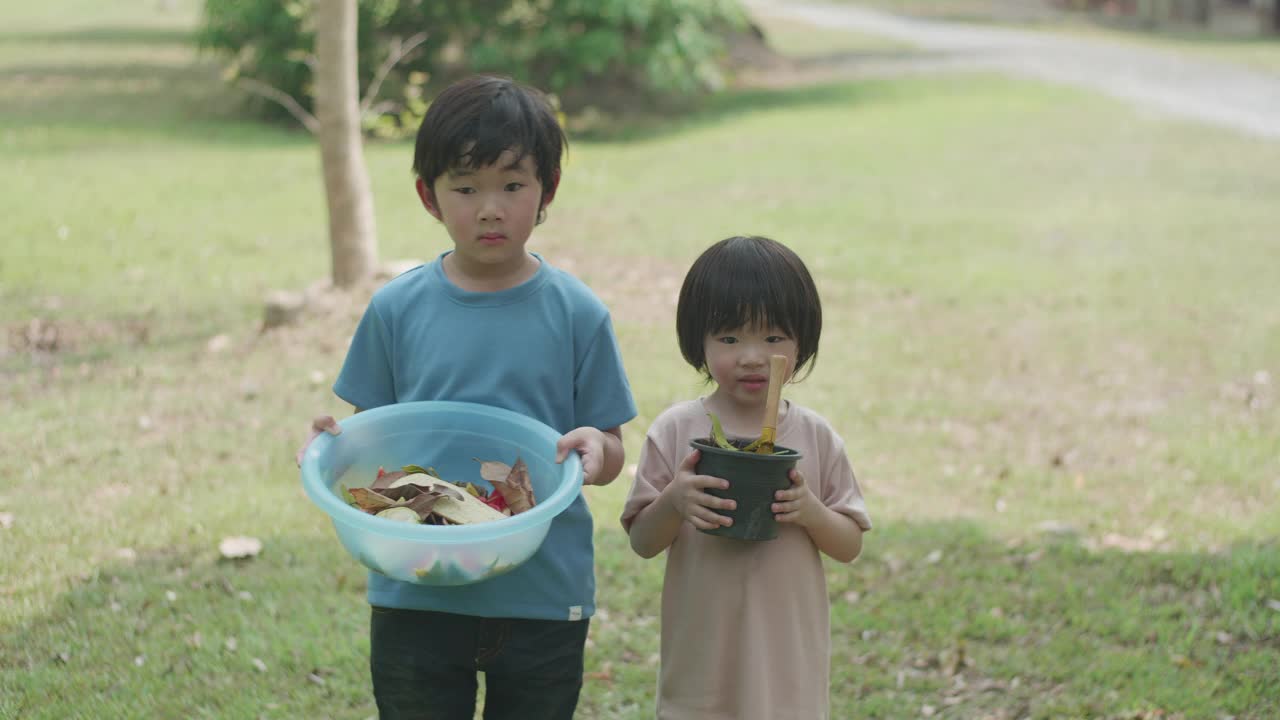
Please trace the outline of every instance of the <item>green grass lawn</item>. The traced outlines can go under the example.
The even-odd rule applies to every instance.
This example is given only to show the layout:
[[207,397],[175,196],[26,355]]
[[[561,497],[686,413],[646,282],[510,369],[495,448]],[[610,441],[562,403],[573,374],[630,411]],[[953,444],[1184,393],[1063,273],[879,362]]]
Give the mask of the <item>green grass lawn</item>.
[[[671,127],[573,144],[561,192],[533,247],[585,279],[611,304],[642,416],[624,432],[633,462],[646,424],[669,403],[702,390],[676,351],[672,315],[682,271],[702,248],[729,233],[769,234],[797,248],[824,291],[827,327],[815,373],[787,395],[824,413],[845,436],[877,526],[856,564],[828,566],[833,612],[832,717],[1267,718],[1280,714],[1280,514],[1280,293],[1276,281],[1280,145],[1156,117],[1089,94],[981,75],[730,93]],[[234,120],[234,98],[186,45],[195,0],[123,10],[67,0],[13,11],[0,36],[0,142],[7,213],[0,265],[0,540],[0,718],[365,718],[374,715],[367,677],[366,578],[301,491],[291,457],[309,416],[347,410],[328,390],[361,307],[357,296],[292,327],[259,335],[262,294],[273,288],[300,289],[328,273],[318,151],[303,134]],[[581,718],[651,717],[662,563],[633,556],[616,522],[629,477],[586,492],[597,518],[599,616],[593,624]],[[447,247],[446,234],[422,212],[410,185],[410,144],[369,146],[383,258],[430,258]],[[219,560],[217,542],[228,534],[262,538],[263,555],[241,564]]]

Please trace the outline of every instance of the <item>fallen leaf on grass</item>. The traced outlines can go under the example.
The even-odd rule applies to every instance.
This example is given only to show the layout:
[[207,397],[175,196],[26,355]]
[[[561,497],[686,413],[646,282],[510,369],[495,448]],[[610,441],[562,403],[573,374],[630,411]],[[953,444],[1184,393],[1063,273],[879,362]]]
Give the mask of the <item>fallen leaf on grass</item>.
[[605,662],[600,671],[586,673],[585,677],[588,679],[602,682],[611,685],[613,684],[612,665],[610,662]]
[[238,559],[256,557],[262,550],[262,542],[256,538],[244,536],[232,536],[223,539],[219,545],[219,551],[223,558],[232,559]]
[[1155,544],[1151,539],[1145,538],[1132,538],[1115,533],[1106,533],[1099,544],[1103,548],[1117,549],[1123,552],[1148,552],[1152,550]]
[[1040,523],[1037,528],[1042,534],[1057,536],[1070,536],[1078,534],[1078,528],[1064,522],[1053,520],[1049,520]]
[[251,661],[252,665],[260,672],[266,672],[267,668],[266,664],[259,658],[253,658]]
[[885,553],[880,557],[886,566],[889,575],[893,576],[901,573],[905,566],[903,561],[891,553]]

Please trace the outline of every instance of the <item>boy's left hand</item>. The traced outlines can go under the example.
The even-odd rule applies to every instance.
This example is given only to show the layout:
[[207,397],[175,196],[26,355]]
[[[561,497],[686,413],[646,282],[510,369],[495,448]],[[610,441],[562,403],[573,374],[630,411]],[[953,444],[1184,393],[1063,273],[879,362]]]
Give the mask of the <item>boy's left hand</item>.
[[775,501],[770,508],[775,514],[776,522],[794,523],[802,527],[808,527],[818,519],[824,507],[806,484],[803,476],[798,469],[792,469],[789,474],[793,487],[775,492]]
[[570,451],[576,450],[580,454],[584,477],[584,485],[594,485],[604,463],[605,443],[604,433],[600,430],[592,427],[579,427],[562,436],[557,443],[557,463],[564,461]]

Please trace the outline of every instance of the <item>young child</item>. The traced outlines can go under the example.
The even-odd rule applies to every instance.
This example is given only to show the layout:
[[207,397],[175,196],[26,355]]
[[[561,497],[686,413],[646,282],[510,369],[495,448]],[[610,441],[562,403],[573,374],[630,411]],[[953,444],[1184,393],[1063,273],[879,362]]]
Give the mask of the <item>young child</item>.
[[[454,248],[390,281],[374,295],[354,335],[333,391],[358,411],[399,402],[427,400],[467,401],[505,408],[536,419],[564,433],[558,444],[560,461],[572,450],[581,453],[586,484],[606,485],[618,475],[624,458],[620,427],[636,413],[607,308],[583,283],[526,249],[526,242],[555,196],[565,138],[554,112],[541,93],[504,78],[479,76],[452,84],[433,101],[418,131],[413,165],[418,195],[427,212],[445,226]],[[592,517],[581,495],[553,523],[540,551],[517,569],[488,581],[456,587],[419,586],[370,573],[372,683],[380,719],[427,718],[473,720],[479,671],[485,673],[485,720],[570,720],[582,685],[584,644],[594,607]],[[330,416],[314,419],[307,444],[321,431],[340,432]]]
[[695,261],[684,281],[678,302],[677,333],[684,360],[717,385],[710,395],[674,405],[660,415],[649,429],[621,520],[634,550],[646,559],[668,550],[661,610],[661,658],[656,715],[663,720],[816,720],[828,718],[829,664],[829,606],[821,553],[848,563],[860,554],[863,533],[872,527],[840,437],[818,413],[785,400],[779,409],[776,444],[798,450],[803,456],[791,474],[792,488],[777,492],[773,510],[780,525],[777,539],[758,542],[718,537],[698,531],[732,523],[716,510],[733,508],[732,501],[711,496],[705,489],[729,487],[726,480],[694,473],[700,455],[688,443],[710,435],[709,412],[717,415],[729,437],[754,438],[761,435],[771,354],[788,358],[788,379],[815,361],[821,328],[821,303],[811,276],[797,255],[777,241],[759,237],[732,237],[713,245]]

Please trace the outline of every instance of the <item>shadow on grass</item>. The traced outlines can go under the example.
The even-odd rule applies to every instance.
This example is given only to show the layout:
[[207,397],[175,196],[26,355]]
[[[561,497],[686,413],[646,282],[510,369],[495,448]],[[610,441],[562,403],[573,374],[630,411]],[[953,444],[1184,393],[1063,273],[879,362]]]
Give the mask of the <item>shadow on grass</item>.
[[[832,600],[832,717],[918,717],[921,707],[951,708],[956,717],[1134,717],[1128,713],[1159,709],[1176,717],[1277,717],[1280,700],[1270,688],[1280,686],[1280,548],[1276,541],[1240,543],[1221,553],[1090,551],[1075,541],[1044,538],[1014,546],[969,522],[943,522],[927,524],[886,524],[868,535],[863,556],[851,567],[828,562],[829,593]],[[629,622],[656,614],[662,561],[615,560],[627,548],[624,536],[605,533],[598,538],[600,602],[619,623],[596,639],[599,647],[626,640]]]
[[[0,127],[21,133],[30,132],[56,147],[62,133],[136,132],[149,138],[197,139],[203,143],[229,143],[239,145],[277,145],[311,141],[311,136],[291,119],[275,123],[255,121],[246,109],[247,102],[265,102],[227,85],[221,78],[221,64],[195,48],[195,32],[178,28],[111,27],[49,32],[0,32],[0,47],[29,45],[32,49],[0,70]],[[43,60],[41,45],[101,49],[92,61]]]
[[[223,85],[212,62],[194,61],[183,66],[160,62],[87,65],[50,63],[13,67],[0,72],[0,126],[20,131],[31,130],[46,136],[49,130],[96,132],[105,129],[142,133],[155,138],[198,139],[202,144],[279,145],[313,142],[309,134],[293,125],[259,122],[245,115],[246,94]],[[739,115],[763,111],[825,106],[857,109],[860,105],[891,102],[895,95],[888,83],[854,83],[835,81],[790,88],[732,90],[647,113],[638,111],[612,121],[584,127],[574,132],[574,140],[618,142],[655,138],[715,124]]]
[[652,139],[711,126],[744,114],[810,107],[838,107],[855,111],[861,106],[892,101],[896,95],[887,83],[857,83],[834,81],[780,89],[758,88],[727,90],[714,95],[670,107],[660,113],[638,111],[625,117],[611,118],[606,122],[579,129],[573,133],[574,138],[590,141],[619,142]]
[[171,28],[118,27],[103,27],[60,31],[40,32],[0,31],[0,45],[8,43],[57,44],[80,45],[88,44],[157,45],[189,44],[194,42],[195,31]]
[[[231,142],[237,144],[311,142],[311,136],[289,119],[274,123],[252,119],[246,108],[246,102],[264,102],[223,84],[218,63],[195,52],[193,33],[170,29],[100,28],[51,33],[11,33],[0,35],[0,42],[35,42],[112,45],[142,49],[188,46],[192,51],[185,61],[159,57],[84,64],[69,62],[40,62],[38,52],[28,64],[12,65],[0,71],[0,126],[20,131],[29,130],[45,135],[49,130],[92,131],[106,128],[144,133],[154,137],[198,138],[201,142]],[[628,141],[655,137],[710,125],[744,113],[812,106],[851,107],[890,100],[894,95],[886,83],[852,83],[836,80],[793,87],[731,90],[698,99],[674,100],[657,105],[633,108],[604,122],[582,124],[573,136],[586,141]],[[921,51],[903,49],[851,53],[796,61],[799,68],[838,62],[848,65],[921,60]]]
[[[20,132],[33,131],[55,150],[59,138],[112,130],[158,140],[169,139],[196,140],[203,144],[234,144],[240,146],[280,146],[313,141],[308,132],[283,125],[254,122],[242,114],[247,95],[223,84],[213,63],[194,60],[184,66],[161,62],[137,62],[91,65],[66,63],[20,66],[0,71],[0,127]],[[25,150],[39,151],[39,145]]]

